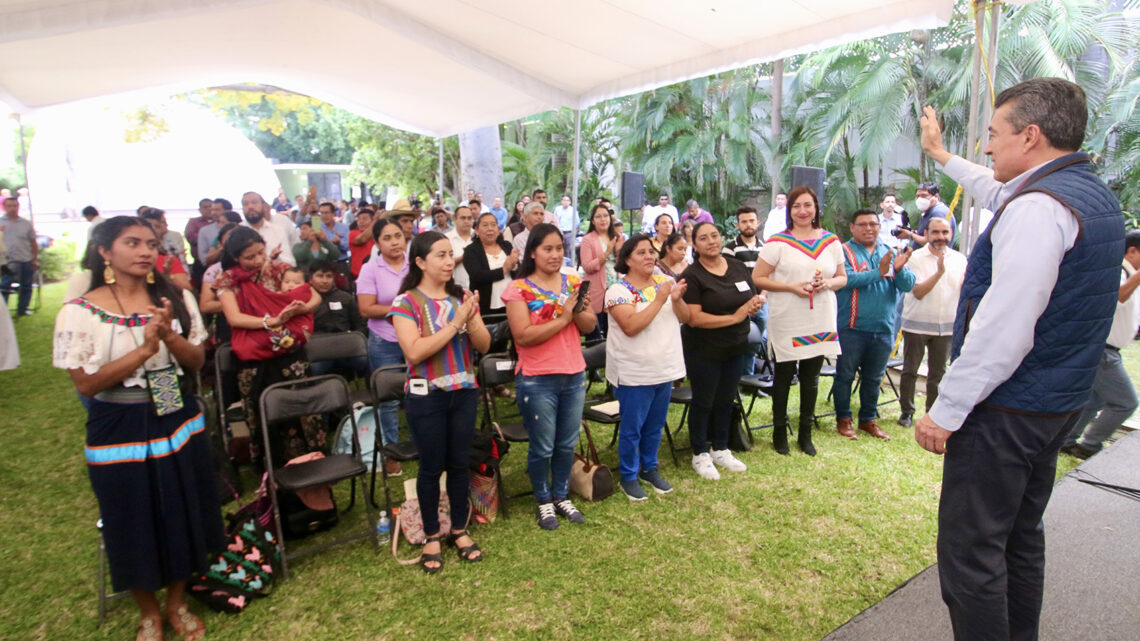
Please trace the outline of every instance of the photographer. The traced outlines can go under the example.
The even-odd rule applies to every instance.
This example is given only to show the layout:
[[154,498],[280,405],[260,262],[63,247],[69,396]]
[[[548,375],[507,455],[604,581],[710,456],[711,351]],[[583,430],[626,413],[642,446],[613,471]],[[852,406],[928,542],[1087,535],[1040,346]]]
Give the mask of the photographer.
[[879,241],[893,248],[900,248],[906,243],[900,239],[905,236],[904,230],[909,231],[910,227],[908,215],[904,208],[898,207],[896,194],[890,192],[886,192],[880,205],[881,211],[879,215],[880,228],[879,235]]

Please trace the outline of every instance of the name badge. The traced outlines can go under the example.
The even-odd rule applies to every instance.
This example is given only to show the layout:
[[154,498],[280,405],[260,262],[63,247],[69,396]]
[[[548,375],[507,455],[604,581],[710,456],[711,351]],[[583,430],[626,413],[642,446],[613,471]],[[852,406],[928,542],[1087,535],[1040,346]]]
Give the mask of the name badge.
[[409,380],[408,385],[408,392],[413,395],[420,396],[427,396],[429,391],[427,380],[422,378],[414,378]]
[[749,284],[745,281],[739,281],[735,283],[737,290],[741,292],[746,292],[750,290]]
[[338,301],[333,301],[329,303],[329,309],[331,310],[338,311],[343,309],[342,303]]

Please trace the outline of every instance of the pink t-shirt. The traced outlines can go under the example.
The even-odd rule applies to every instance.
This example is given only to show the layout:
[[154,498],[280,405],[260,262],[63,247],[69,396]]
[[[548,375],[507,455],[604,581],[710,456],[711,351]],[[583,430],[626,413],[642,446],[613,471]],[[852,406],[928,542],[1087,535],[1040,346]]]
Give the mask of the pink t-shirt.
[[[515,372],[530,376],[552,374],[576,374],[586,369],[582,353],[580,332],[572,321],[556,334],[541,344],[526,346],[515,344],[519,357]],[[503,302],[522,301],[526,303],[530,312],[530,320],[533,325],[540,325],[551,321],[562,312],[562,301],[580,286],[580,279],[575,275],[562,274],[562,292],[553,292],[542,289],[526,278],[515,280],[508,285],[502,296]]]

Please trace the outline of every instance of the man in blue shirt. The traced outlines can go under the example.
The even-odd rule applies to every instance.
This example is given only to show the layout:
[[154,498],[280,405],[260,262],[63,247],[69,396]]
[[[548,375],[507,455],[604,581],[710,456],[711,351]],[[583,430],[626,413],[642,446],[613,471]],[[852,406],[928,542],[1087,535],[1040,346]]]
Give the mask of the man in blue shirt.
[[919,184],[916,194],[915,204],[920,215],[917,227],[914,231],[902,231],[899,237],[913,239],[915,249],[925,245],[927,241],[925,234],[927,225],[932,218],[944,218],[949,221],[952,233],[951,246],[953,246],[956,239],[956,219],[945,204],[940,201],[940,190],[938,184],[931,182]]
[[856,373],[861,376],[859,429],[877,438],[889,441],[889,437],[876,422],[880,385],[893,345],[895,308],[899,293],[912,291],[916,277],[906,265],[911,252],[906,248],[896,256],[894,251],[877,237],[881,224],[877,213],[871,209],[861,209],[855,212],[850,228],[853,238],[842,246],[848,278],[846,285],[837,292],[839,337],[842,352],[837,362],[833,388],[839,435],[853,439],[857,437],[852,425],[851,390]]
[[349,229],[345,224],[336,222],[336,209],[332,202],[322,202],[319,206],[319,211],[321,222],[321,228],[325,234],[327,240],[338,247],[341,255],[336,259],[340,262],[347,262],[349,258]]
[[493,204],[489,211],[495,215],[499,229],[501,230],[505,228],[509,219],[509,212],[503,205],[502,198],[498,197],[493,199]]

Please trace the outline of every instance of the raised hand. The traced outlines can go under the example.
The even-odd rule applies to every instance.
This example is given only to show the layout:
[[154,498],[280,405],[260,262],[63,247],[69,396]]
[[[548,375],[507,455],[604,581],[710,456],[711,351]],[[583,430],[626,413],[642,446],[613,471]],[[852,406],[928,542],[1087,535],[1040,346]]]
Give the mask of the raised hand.
[[668,280],[657,286],[657,292],[656,296],[664,301],[665,297],[671,296],[674,288],[674,281]]
[[943,145],[941,128],[937,120],[937,115],[932,106],[926,106],[920,119],[921,131],[921,145],[924,152],[938,163],[944,165],[951,156],[945,149]]
[[945,274],[945,254],[943,254],[938,257],[937,264],[937,273],[941,274]]
[[878,269],[879,272],[882,277],[886,277],[890,271],[892,260],[895,254],[894,250],[890,250],[883,256],[879,262]]
[[681,300],[687,288],[687,283],[685,279],[680,279],[672,288],[672,290],[669,294],[673,301]]
[[894,260],[894,269],[896,273],[903,269],[903,268],[907,263],[912,254],[911,247],[907,247],[901,250],[900,250]]

